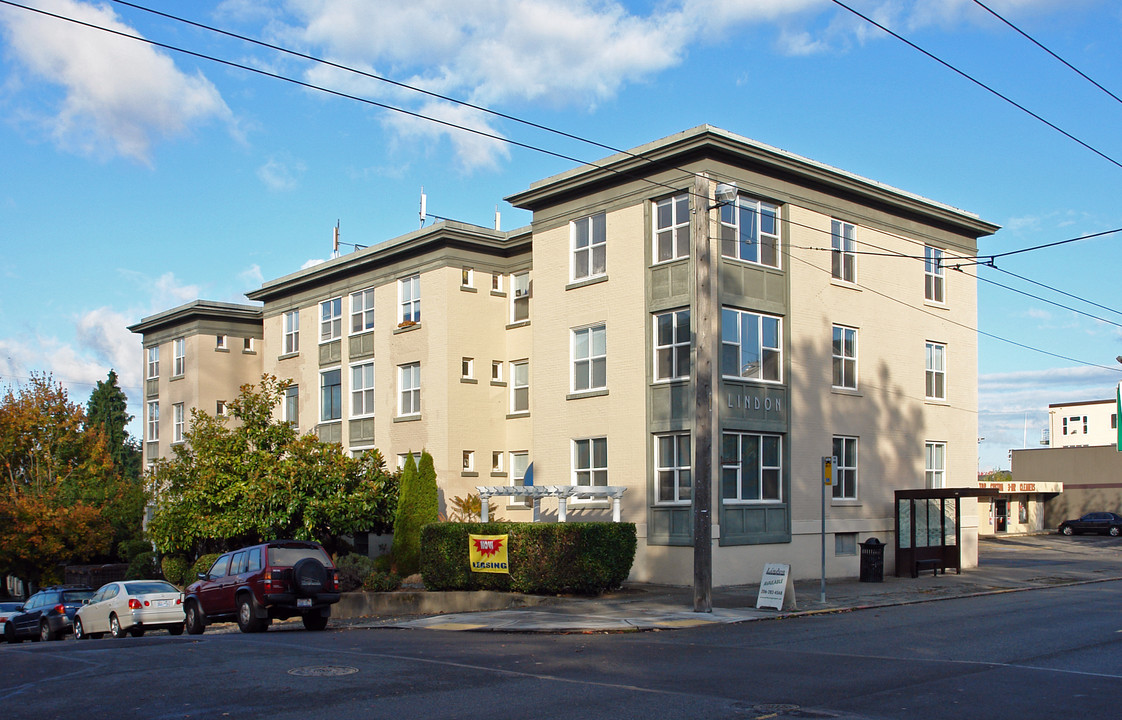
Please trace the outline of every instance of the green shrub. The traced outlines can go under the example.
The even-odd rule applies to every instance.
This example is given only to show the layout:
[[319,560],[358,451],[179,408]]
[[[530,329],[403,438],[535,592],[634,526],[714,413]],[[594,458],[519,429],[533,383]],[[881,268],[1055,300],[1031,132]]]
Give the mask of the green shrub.
[[394,525],[392,553],[397,572],[405,577],[415,573],[420,569],[420,552],[421,528],[438,520],[438,496],[436,478],[431,455],[422,451],[419,469],[410,453],[407,459],[401,477],[396,517]]
[[150,551],[135,554],[128,564],[125,579],[129,580],[138,579],[161,579],[161,571],[157,559],[156,552]]
[[396,573],[373,571],[365,579],[363,583],[363,589],[372,592],[390,592],[398,589],[401,585],[402,581],[402,577]]
[[[425,586],[428,590],[457,590],[484,589],[541,594],[565,593],[595,594],[620,586],[630,572],[636,549],[636,526],[630,523],[436,523],[424,526],[421,544],[421,571]],[[472,572],[469,563],[468,534],[509,535],[508,558],[510,574],[482,573]]]
[[190,578],[190,582],[194,582],[200,573],[206,573],[220,556],[219,552],[201,555],[191,567]]
[[161,567],[164,579],[173,584],[182,588],[194,581],[195,577],[191,573],[191,564],[185,557],[176,555],[166,555],[161,560]]
[[377,572],[390,572],[392,568],[392,555],[388,554],[384,554],[373,558],[373,570]]
[[370,558],[362,554],[350,553],[339,558],[336,562],[341,592],[352,592],[362,587],[366,578],[375,570],[374,561]]

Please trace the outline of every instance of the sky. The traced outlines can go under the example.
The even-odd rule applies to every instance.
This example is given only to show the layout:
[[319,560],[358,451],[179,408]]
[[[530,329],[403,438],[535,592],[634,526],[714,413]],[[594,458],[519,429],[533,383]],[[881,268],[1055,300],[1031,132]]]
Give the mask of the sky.
[[[501,199],[576,164],[611,154],[600,148],[518,122],[514,118],[616,148],[629,148],[706,123],[973,213],[1003,228],[980,242],[981,253],[995,255],[1122,228],[1122,132],[1122,17],[1122,5],[1108,0],[852,0],[851,7],[927,52],[912,47],[830,0],[665,0],[655,4],[596,0],[417,0],[403,5],[375,0],[144,0],[131,4],[106,0],[1,0],[0,5],[0,388],[24,383],[35,372],[50,372],[81,404],[112,367],[139,417],[142,361],[139,338],[126,329],[141,318],[195,299],[240,302],[261,283],[329,258],[337,222],[342,242],[369,246],[416,229],[422,187],[429,213],[490,227],[500,211],[504,230],[529,224],[530,216]],[[1122,375],[1122,318],[1117,278],[1122,256],[1122,232],[1007,256],[976,270],[979,280],[979,453],[981,469],[1009,468],[1008,450],[1038,444],[1050,403],[1111,398]],[[156,14],[152,10],[335,63],[324,65]],[[374,79],[371,74],[507,115],[495,115]],[[1099,84],[1100,89],[1035,44],[1034,40]],[[432,121],[476,129],[508,143]],[[86,22],[81,26],[19,5]]]

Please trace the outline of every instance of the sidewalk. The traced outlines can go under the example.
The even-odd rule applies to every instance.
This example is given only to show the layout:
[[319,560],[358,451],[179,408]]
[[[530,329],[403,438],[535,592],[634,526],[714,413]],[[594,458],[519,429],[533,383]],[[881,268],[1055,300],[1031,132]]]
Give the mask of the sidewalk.
[[980,540],[980,567],[934,576],[930,571],[917,578],[896,578],[887,567],[883,583],[860,583],[856,578],[827,581],[825,602],[821,601],[820,580],[796,581],[796,611],[755,610],[758,584],[714,589],[712,596],[713,613],[693,613],[693,588],[635,584],[595,598],[504,596],[521,606],[501,609],[436,614],[439,593],[427,593],[427,616],[405,615],[416,602],[412,600],[401,606],[401,613],[362,618],[337,618],[332,624],[366,628],[395,628],[457,631],[546,632],[611,632],[670,629],[904,604],[1094,582],[1122,581],[1122,539],[1039,535]]

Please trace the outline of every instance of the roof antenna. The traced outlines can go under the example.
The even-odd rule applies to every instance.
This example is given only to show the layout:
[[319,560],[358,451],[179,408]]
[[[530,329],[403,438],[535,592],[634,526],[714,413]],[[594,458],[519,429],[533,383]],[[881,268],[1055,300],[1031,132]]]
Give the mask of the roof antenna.
[[332,258],[339,258],[339,244],[340,226],[340,222],[337,218],[337,222],[333,230],[333,251]]
[[425,219],[427,215],[426,209],[427,199],[422,185],[421,189],[419,217],[420,221],[420,226],[424,228]]
[[495,231],[501,231],[501,216],[497,205],[495,206],[494,227]]

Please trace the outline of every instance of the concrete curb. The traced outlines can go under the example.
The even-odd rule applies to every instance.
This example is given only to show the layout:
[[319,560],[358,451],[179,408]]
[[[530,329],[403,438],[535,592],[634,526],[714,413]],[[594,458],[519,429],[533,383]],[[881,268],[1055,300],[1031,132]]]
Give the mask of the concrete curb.
[[379,616],[430,615],[492,611],[535,607],[546,604],[552,600],[548,597],[491,591],[451,591],[435,592],[406,590],[390,592],[357,592],[343,593],[339,602],[332,607],[332,617],[342,619],[353,619]]

